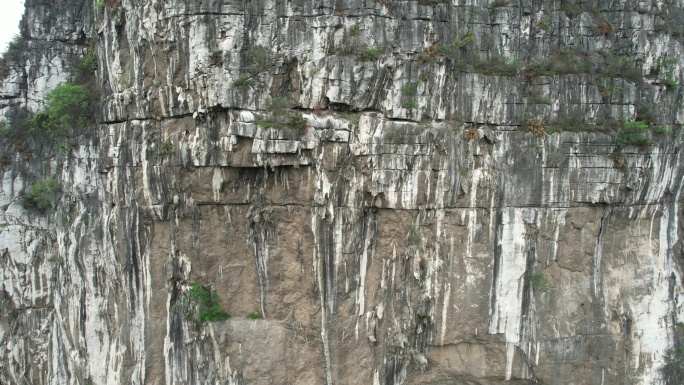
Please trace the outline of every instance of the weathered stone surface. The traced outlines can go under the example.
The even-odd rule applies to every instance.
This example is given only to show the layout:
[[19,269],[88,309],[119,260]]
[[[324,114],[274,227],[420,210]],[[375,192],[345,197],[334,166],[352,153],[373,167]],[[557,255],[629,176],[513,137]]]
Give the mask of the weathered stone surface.
[[[28,0],[22,27],[24,51],[4,61],[0,108],[11,127],[25,129],[19,111],[39,112],[46,92],[73,77],[73,61],[94,49],[102,100],[99,123],[76,138],[50,143],[35,137],[3,133],[0,158],[0,262],[2,269],[0,324],[0,382],[18,384],[482,384],[665,384],[660,372],[681,332],[682,184],[684,179],[682,82],[684,2],[541,2],[320,0],[316,1],[158,1],[108,0],[97,7],[89,1],[63,0],[49,4]],[[183,314],[184,296],[195,283],[210,289],[233,317],[225,323],[202,324]],[[41,213],[23,208],[22,195],[37,179],[56,178],[63,187],[51,210]],[[617,120],[649,122],[648,146],[624,145],[615,126]],[[523,129],[537,118],[550,134],[536,136]],[[251,320],[245,316],[258,310],[265,319]]]

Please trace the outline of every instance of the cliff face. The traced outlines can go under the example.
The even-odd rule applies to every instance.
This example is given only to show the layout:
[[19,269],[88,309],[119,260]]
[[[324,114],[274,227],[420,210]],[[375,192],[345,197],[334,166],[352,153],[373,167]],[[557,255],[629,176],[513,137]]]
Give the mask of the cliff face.
[[[2,306],[0,313],[0,382],[19,384],[533,384],[673,384],[681,309],[683,138],[684,1],[595,1],[353,1],[209,1],[65,0],[49,3],[27,0],[21,42],[5,57],[0,105],[10,128],[3,131],[0,175]],[[98,123],[66,138],[47,139],[27,134],[27,117],[43,110],[46,93],[68,80],[93,52],[101,107]],[[218,303],[234,317],[225,322],[200,323],[188,307],[189,291],[196,283],[218,296]],[[45,211],[24,207],[26,194],[37,181],[50,179],[62,186]],[[263,319],[248,319],[251,312],[261,312]]]

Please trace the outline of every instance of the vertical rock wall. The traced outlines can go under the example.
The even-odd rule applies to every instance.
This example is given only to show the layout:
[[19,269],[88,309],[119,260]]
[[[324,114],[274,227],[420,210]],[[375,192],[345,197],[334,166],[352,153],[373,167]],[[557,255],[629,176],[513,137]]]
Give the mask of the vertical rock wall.
[[[74,77],[71,61],[94,51],[101,99],[100,119],[82,135],[55,143],[7,134],[2,138],[0,259],[2,275],[0,381],[19,384],[496,384],[587,384],[666,383],[661,372],[677,342],[681,308],[682,163],[684,2],[601,1],[588,3],[564,1],[210,1],[64,0],[47,4],[27,0],[21,53],[5,60],[1,108],[9,125],[21,131],[22,115],[39,112],[46,92]],[[183,313],[188,290],[197,283],[210,290],[233,317],[225,323],[201,324]],[[24,209],[21,196],[35,181],[49,178],[59,180],[63,190],[49,211]],[[634,141],[628,123],[638,121],[651,127]],[[256,310],[265,317],[256,321],[245,317]]]

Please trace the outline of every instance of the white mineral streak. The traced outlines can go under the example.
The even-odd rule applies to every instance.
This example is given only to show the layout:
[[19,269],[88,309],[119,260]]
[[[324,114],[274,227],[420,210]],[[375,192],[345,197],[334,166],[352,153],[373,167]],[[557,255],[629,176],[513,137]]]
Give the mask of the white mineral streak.
[[502,208],[501,213],[501,220],[498,243],[500,250],[498,275],[494,277],[495,281],[494,289],[495,301],[491,314],[489,329],[490,334],[504,333],[507,346],[506,380],[511,378],[514,352],[515,347],[519,340],[523,280],[526,267],[525,244],[525,226],[523,221],[524,209],[514,208]]

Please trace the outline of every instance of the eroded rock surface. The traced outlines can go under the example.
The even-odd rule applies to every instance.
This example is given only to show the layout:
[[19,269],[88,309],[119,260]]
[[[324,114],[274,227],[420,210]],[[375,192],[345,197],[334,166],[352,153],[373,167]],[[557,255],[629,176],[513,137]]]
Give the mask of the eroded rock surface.
[[[681,333],[682,200],[683,50],[684,1],[601,1],[589,3],[550,1],[269,1],[26,1],[20,50],[4,57],[0,107],[13,133],[3,132],[0,175],[2,306],[0,321],[0,382],[18,384],[560,384],[666,384],[663,369]],[[98,124],[73,137],[50,140],[26,134],[26,118],[42,109],[45,94],[62,82],[75,81],[74,68],[92,53],[101,102]],[[197,283],[219,296],[219,304],[233,316],[227,322],[201,324],[183,311],[189,288]],[[21,197],[37,180],[57,179],[63,188],[48,211],[25,209]],[[650,128],[641,132],[625,122],[641,122]],[[247,318],[255,311],[264,319]]]

